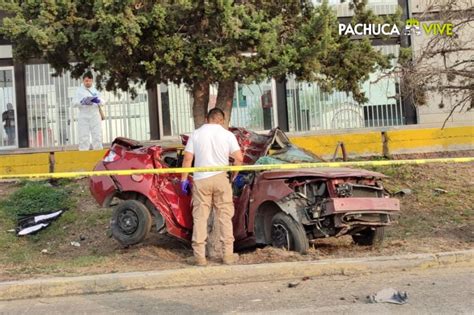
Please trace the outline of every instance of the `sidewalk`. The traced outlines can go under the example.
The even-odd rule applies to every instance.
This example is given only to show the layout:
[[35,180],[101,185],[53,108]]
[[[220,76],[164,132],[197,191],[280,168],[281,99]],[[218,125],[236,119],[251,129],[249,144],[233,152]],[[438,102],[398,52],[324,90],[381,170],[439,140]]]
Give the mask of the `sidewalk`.
[[389,256],[349,259],[335,259],[316,261],[292,262],[250,265],[246,265],[198,267],[161,271],[122,273],[73,277],[64,277],[5,282],[0,283],[0,300],[24,299],[28,298],[100,293],[124,291],[142,289],[154,289],[195,286],[293,279],[327,275],[371,273],[376,273],[392,271],[401,271],[452,266],[474,267],[474,249],[465,251],[424,254],[416,254],[397,256]]

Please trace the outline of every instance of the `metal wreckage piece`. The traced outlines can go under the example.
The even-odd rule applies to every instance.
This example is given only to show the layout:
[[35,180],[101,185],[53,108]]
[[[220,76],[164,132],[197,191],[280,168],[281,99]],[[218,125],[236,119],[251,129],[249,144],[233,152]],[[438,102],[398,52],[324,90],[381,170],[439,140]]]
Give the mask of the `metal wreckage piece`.
[[49,226],[50,223],[58,218],[65,210],[58,210],[58,211],[46,213],[38,214],[32,214],[19,217],[18,223],[16,228],[16,232],[17,236],[23,236],[33,234]]
[[396,291],[395,289],[391,288],[385,288],[370,296],[368,296],[368,299],[370,303],[388,303],[397,304],[399,305],[407,303],[408,297],[407,292],[403,291]]

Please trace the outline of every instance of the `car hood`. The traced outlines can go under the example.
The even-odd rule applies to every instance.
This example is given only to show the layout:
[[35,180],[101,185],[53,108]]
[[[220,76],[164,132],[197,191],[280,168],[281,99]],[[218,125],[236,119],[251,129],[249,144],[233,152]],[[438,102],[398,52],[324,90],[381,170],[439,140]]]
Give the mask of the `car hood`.
[[367,178],[383,178],[388,177],[380,173],[361,169],[341,168],[309,168],[305,169],[285,170],[280,170],[264,171],[262,175],[266,179],[272,179],[289,178],[307,176],[313,177],[334,178],[358,177]]

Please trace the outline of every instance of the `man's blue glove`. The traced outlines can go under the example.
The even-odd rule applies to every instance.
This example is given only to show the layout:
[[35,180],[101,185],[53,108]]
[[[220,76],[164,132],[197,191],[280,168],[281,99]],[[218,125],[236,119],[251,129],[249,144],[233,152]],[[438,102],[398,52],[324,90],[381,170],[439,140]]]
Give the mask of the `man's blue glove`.
[[91,100],[87,97],[83,98],[80,102],[81,105],[92,105],[92,104]]
[[182,180],[180,185],[182,193],[186,195],[189,195],[191,191],[191,185],[189,180],[187,179],[183,181]]
[[238,174],[234,179],[234,185],[239,189],[243,188],[245,185],[245,179],[244,175]]
[[97,97],[93,97],[95,98],[91,99],[91,102],[95,104],[99,104],[100,103],[100,99]]

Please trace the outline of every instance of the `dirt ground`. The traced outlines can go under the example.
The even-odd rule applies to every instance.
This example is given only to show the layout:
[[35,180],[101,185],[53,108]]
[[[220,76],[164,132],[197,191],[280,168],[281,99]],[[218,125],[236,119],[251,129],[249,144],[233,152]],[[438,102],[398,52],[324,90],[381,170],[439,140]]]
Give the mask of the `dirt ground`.
[[[332,238],[317,240],[306,256],[269,247],[252,249],[241,253],[240,263],[245,264],[350,257],[357,257],[460,250],[474,248],[474,163],[462,163],[456,164],[439,163],[435,164],[392,166],[387,167],[367,168],[384,173],[390,177],[383,182],[391,193],[407,188],[411,190],[411,194],[400,196],[402,212],[398,222],[386,230],[386,237],[383,246],[374,248],[354,246],[350,237]],[[0,216],[0,281],[36,277],[154,270],[160,270],[187,267],[186,260],[192,253],[189,245],[166,235],[159,235],[155,233],[143,244],[123,248],[110,236],[109,223],[112,210],[99,208],[88,192],[88,179],[82,179],[70,184],[73,190],[71,197],[76,199],[76,206],[68,211],[50,227],[34,236],[18,238],[10,230],[14,228],[14,223]],[[0,183],[0,199],[4,199],[19,187],[12,183]],[[73,246],[70,242],[80,242],[80,247]]]

